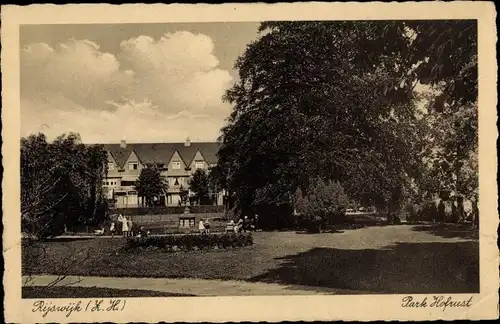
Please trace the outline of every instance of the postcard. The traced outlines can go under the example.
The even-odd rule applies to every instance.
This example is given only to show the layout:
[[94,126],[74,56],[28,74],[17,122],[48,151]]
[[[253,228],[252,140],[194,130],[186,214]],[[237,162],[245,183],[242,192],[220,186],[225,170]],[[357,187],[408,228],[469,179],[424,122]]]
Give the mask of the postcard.
[[140,322],[343,321],[493,319],[498,317],[499,257],[497,243],[497,81],[495,8],[491,2],[432,2],[395,3],[327,3],[147,5],[60,5],[2,6],[2,71],[3,237],[5,309],[6,322]]

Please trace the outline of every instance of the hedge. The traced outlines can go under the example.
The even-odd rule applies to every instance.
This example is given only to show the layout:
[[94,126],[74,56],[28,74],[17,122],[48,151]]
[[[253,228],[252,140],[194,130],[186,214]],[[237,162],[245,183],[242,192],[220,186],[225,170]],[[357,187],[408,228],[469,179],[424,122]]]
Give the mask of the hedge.
[[131,250],[141,248],[156,248],[170,252],[175,252],[181,250],[185,251],[196,250],[221,249],[248,246],[253,244],[253,238],[251,233],[230,233],[226,234],[196,234],[160,236],[140,237],[128,238],[125,247],[126,250]]
[[[123,214],[124,215],[147,215],[170,214],[182,214],[185,210],[185,206],[170,206],[166,207],[162,206],[160,207],[145,208],[139,207],[119,208],[115,208],[114,212]],[[206,205],[201,205],[197,206],[189,206],[190,213],[224,213],[224,206]]]

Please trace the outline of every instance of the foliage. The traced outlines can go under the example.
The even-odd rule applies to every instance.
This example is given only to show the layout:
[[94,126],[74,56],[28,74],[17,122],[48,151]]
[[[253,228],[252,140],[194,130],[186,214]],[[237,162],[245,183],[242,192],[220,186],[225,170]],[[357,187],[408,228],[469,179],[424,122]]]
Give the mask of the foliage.
[[189,195],[189,191],[186,189],[181,185],[179,189],[180,193],[179,192],[180,198],[180,204],[186,205]]
[[478,192],[478,175],[477,106],[469,105],[456,108],[453,112],[448,106],[442,113],[429,115],[425,121],[429,130],[425,138],[427,142],[426,151],[422,153],[425,164],[421,185],[426,194],[443,191],[470,198],[474,198]]
[[193,235],[177,235],[159,236],[142,238],[136,237],[128,239],[125,249],[127,250],[139,248],[148,248],[155,247],[167,251],[174,252],[177,250],[186,250],[201,249],[228,248],[252,245],[253,241],[252,235],[249,233],[241,234],[232,233],[228,234],[215,234],[201,235],[197,234]]
[[209,191],[209,177],[205,171],[201,169],[195,171],[192,177],[189,181],[189,185],[190,189],[194,194],[194,198],[197,203],[202,205],[206,204],[210,204]]
[[[388,218],[398,213],[406,201],[420,203],[441,191],[448,189],[467,197],[477,191],[477,21],[451,21],[401,21],[383,22],[355,21],[333,22],[265,22],[260,27],[261,37],[250,45],[235,64],[240,76],[239,81],[225,94],[225,100],[233,105],[233,111],[222,131],[218,168],[221,181],[229,191],[237,212],[280,215],[284,205],[290,204],[294,192],[299,188],[303,191],[309,186],[310,179],[318,177],[341,182],[348,196],[362,205],[371,205],[388,212]],[[426,85],[433,90],[428,99],[429,107],[416,107],[423,101],[418,85]]]
[[400,189],[403,178],[415,168],[416,122],[412,94],[404,90],[395,90],[389,101],[386,89],[399,84],[403,57],[397,54],[408,43],[401,25],[375,22],[269,22],[261,25],[262,37],[248,47],[244,54],[236,63],[241,80],[227,92],[225,99],[233,105],[234,109],[223,132],[218,164],[226,173],[227,185],[235,200],[236,207],[242,212],[290,204],[293,193],[300,187],[302,191],[309,186],[310,179],[318,177],[341,182],[348,195],[356,199],[385,204],[394,197],[393,192]]
[[404,53],[407,58],[407,74],[405,84],[413,84],[417,82],[431,87],[430,95],[423,101],[427,103],[420,125],[422,144],[422,158],[424,162],[419,181],[420,191],[420,199],[427,199],[433,194],[444,191],[454,195],[463,196],[474,199],[477,194],[478,182],[477,149],[478,133],[477,99],[478,89],[477,20],[452,20],[448,21],[418,22],[406,22],[407,29],[413,40]]
[[299,188],[295,194],[294,207],[299,214],[305,216],[306,219],[313,220],[317,217],[320,217],[324,221],[331,223],[335,223],[342,220],[348,203],[348,199],[342,187],[339,182],[329,181],[324,181],[321,179],[317,179],[311,183],[305,194]]
[[216,166],[211,167],[208,172],[208,178],[209,196],[212,197],[221,192],[221,190],[226,188],[225,180],[224,177],[224,173],[221,169],[219,165],[214,165]]
[[149,207],[153,206],[154,197],[158,197],[163,194],[168,190],[168,184],[165,178],[165,176],[161,175],[160,169],[156,165],[152,164],[154,165],[149,165],[142,169],[138,178],[135,184],[135,188],[137,191],[139,197],[145,198],[145,201],[143,199],[143,206],[146,201],[146,205]]
[[48,238],[62,234],[65,228],[71,229],[83,225],[96,225],[103,221],[106,216],[107,209],[102,188],[102,182],[106,174],[107,155],[101,145],[88,146],[81,144],[78,134],[62,135],[51,143],[47,142],[46,138],[42,133],[21,139],[21,221],[22,231],[30,237],[41,238]]
[[[440,113],[447,105],[456,108],[470,104],[474,104],[477,100],[478,87],[477,34],[477,20],[444,20],[420,22],[422,21],[405,22],[406,27],[413,38],[411,44],[404,53],[407,58],[408,68],[413,67],[411,73],[407,73],[408,79],[418,80],[422,84],[434,86],[442,86],[440,94],[433,99],[433,109]],[[412,84],[407,80],[406,84]]]

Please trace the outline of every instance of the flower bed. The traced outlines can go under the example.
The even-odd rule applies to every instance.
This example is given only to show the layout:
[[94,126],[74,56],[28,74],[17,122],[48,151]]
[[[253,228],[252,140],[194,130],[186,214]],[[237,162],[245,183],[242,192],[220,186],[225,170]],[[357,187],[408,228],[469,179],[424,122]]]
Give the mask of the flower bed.
[[205,250],[224,249],[238,247],[248,246],[253,244],[253,238],[251,233],[238,234],[232,233],[227,234],[210,234],[206,235],[196,234],[180,235],[158,236],[154,236],[142,238],[140,237],[129,238],[125,246],[126,251],[140,248],[145,249],[155,248],[170,252],[198,250]]

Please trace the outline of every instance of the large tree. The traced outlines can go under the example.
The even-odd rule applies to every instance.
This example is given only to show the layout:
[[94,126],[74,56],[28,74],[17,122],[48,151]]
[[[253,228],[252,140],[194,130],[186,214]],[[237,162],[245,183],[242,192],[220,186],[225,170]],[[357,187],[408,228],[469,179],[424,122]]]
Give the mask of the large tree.
[[[476,184],[477,128],[477,78],[476,21],[424,21],[358,22],[268,22],[261,25],[261,37],[250,45],[234,66],[239,70],[240,80],[227,93],[225,99],[235,107],[222,134],[222,146],[219,152],[219,167],[239,211],[273,205],[282,206],[289,203],[291,194],[297,187],[304,191],[315,176],[341,182],[350,197],[361,202],[387,208],[390,214],[400,209],[402,201],[421,195],[424,190],[441,190],[451,182],[453,187],[469,192]],[[419,85],[429,85],[433,90],[431,109],[415,109],[420,98]],[[444,175],[436,178],[435,189],[428,185],[437,173]],[[434,164],[436,152],[443,152]],[[454,177],[446,170],[453,170]]]
[[139,197],[142,197],[142,204],[151,207],[153,206],[154,198],[165,194],[168,189],[168,184],[165,177],[161,173],[160,169],[155,164],[151,164],[142,169],[138,178],[135,183],[135,188],[137,191]]
[[219,166],[224,170],[228,189],[234,197],[237,208],[241,211],[275,207],[279,209],[290,204],[292,195],[298,187],[305,193],[311,180],[318,177],[341,182],[349,196],[384,205],[399,198],[402,187],[413,168],[416,141],[414,137],[416,124],[413,101],[413,92],[404,87],[401,70],[406,64],[406,58],[398,53],[410,43],[403,24],[380,22],[268,22],[261,24],[261,38],[250,45],[234,66],[239,70],[240,80],[227,93],[225,99],[235,107],[222,134],[222,145],[219,151]]

